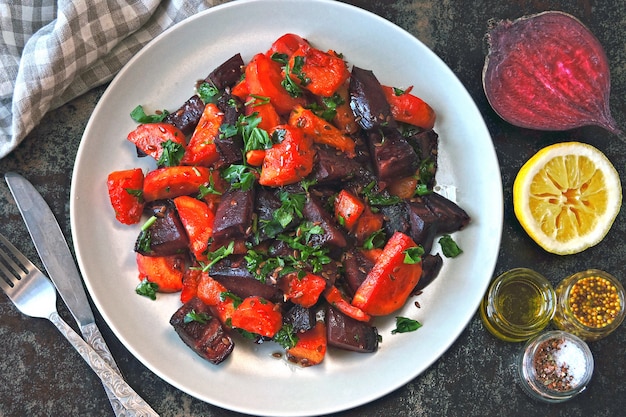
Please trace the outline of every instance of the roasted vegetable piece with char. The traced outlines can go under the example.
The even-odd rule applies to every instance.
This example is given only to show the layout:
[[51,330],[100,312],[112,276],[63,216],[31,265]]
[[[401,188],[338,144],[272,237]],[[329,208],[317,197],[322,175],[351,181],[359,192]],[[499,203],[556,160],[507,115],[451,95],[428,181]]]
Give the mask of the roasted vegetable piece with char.
[[139,125],[127,138],[145,155],[153,157],[156,167],[144,175],[140,169],[112,172],[108,180],[111,202],[120,223],[139,223],[138,211],[146,218],[135,245],[139,278],[160,292],[179,292],[182,305],[169,321],[184,342],[202,357],[217,365],[226,359],[234,347],[232,336],[239,332],[259,343],[271,340],[283,347],[286,359],[305,367],[322,363],[328,348],[375,353],[381,338],[373,317],[391,315],[436,278],[444,261],[438,253],[432,253],[436,237],[461,230],[469,224],[470,216],[457,204],[434,192],[439,138],[434,130],[435,112],[409,88],[402,91],[381,84],[372,71],[348,65],[338,53],[316,49],[305,38],[287,33],[246,63],[237,53],[196,83],[198,93],[160,120]]

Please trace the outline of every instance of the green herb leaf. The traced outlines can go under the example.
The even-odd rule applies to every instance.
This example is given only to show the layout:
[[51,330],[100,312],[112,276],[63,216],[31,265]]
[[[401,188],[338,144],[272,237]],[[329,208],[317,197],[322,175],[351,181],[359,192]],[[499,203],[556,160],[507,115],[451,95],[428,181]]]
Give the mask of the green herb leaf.
[[200,185],[199,190],[198,199],[202,199],[209,194],[219,195],[223,194],[219,191],[215,189],[213,175],[209,175],[209,184],[208,186],[204,185]]
[[377,248],[382,248],[385,243],[385,237],[383,229],[379,229],[379,230],[374,232],[369,236],[365,240],[363,244],[363,248],[369,250]]
[[183,320],[184,324],[185,323],[197,322],[201,324],[206,324],[212,317],[206,313],[197,313],[192,309],[191,311],[186,314]]
[[232,188],[236,189],[240,189],[244,191],[251,189],[254,184],[256,178],[251,167],[244,165],[239,165],[233,164],[226,168],[222,173],[223,178],[230,183]]
[[226,301],[229,297],[233,302],[233,306],[236,308],[242,303],[243,299],[237,295],[229,291],[225,291],[220,293],[220,301]]
[[210,103],[215,103],[220,93],[217,87],[213,84],[205,81],[198,86],[197,91],[198,95],[205,104]]
[[402,333],[413,332],[422,327],[422,324],[415,320],[404,317],[398,316],[396,318],[396,328],[390,332],[393,334]]
[[371,181],[363,190],[363,194],[367,199],[370,205],[377,206],[389,206],[397,204],[402,201],[398,196],[383,194],[373,190],[377,183],[375,181]]
[[459,255],[464,251],[460,248],[450,235],[446,234],[439,239],[439,243],[442,249],[442,253],[449,258],[453,258]]
[[285,349],[289,349],[295,347],[298,341],[298,338],[294,329],[291,324],[284,324],[280,330],[276,334],[273,338],[274,341],[280,345]]
[[234,241],[231,241],[227,246],[223,246],[214,251],[207,253],[207,258],[210,262],[207,265],[203,266],[203,272],[208,272],[211,267],[219,261],[227,257],[232,254],[233,254],[234,250]]
[[149,281],[145,277],[138,285],[134,291],[139,295],[147,297],[152,300],[156,300],[156,294],[158,290],[158,284]]
[[422,246],[420,245],[413,247],[409,248],[404,251],[405,257],[403,263],[406,264],[416,264],[422,261],[422,256],[425,252]]
[[155,123],[162,122],[166,118],[169,113],[166,109],[156,114],[152,115],[147,115],[141,105],[137,105],[131,112],[130,115],[132,119],[138,123],[146,124],[151,123]]
[[167,141],[161,143],[163,150],[159,159],[156,164],[160,166],[170,167],[179,165],[182,159],[185,152],[184,148],[181,144],[168,139]]

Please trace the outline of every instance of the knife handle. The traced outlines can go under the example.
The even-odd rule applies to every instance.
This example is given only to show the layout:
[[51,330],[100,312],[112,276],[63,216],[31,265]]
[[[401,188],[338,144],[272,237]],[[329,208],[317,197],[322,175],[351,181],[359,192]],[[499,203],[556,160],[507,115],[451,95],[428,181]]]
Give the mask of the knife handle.
[[[121,375],[121,373],[111,353],[110,352],[102,335],[95,323],[92,323],[79,327],[84,339],[100,356],[111,368]],[[131,410],[127,410],[112,391],[105,386],[105,392],[110,402],[112,408],[116,417],[134,417],[135,413]]]
[[136,416],[147,417],[158,417],[158,415],[126,382],[123,378],[100,357],[93,348],[89,345],[60,317],[58,313],[53,312],[48,318],[72,345],[92,369],[100,378],[104,385],[113,392],[123,405],[126,408],[134,411]]

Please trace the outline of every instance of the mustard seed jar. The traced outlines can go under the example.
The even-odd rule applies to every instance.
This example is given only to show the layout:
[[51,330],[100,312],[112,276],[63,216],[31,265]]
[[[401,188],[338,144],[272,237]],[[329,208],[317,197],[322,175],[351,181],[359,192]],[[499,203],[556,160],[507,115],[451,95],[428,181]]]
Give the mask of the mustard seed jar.
[[557,307],[553,320],[555,327],[574,334],[586,341],[593,341],[598,340],[612,333],[622,322],[626,313],[624,303],[625,294],[623,285],[613,276],[603,271],[595,269],[591,269],[571,275],[565,279],[556,287]]
[[486,328],[495,336],[505,341],[518,342],[526,340],[542,331],[550,322],[555,311],[556,301],[554,290],[549,281],[542,275],[528,268],[516,268],[502,274],[492,281],[481,303],[480,310],[481,318]]
[[581,339],[569,333],[558,330],[543,333],[528,341],[521,357],[518,370],[522,389],[532,398],[546,402],[553,403],[563,402],[570,399],[584,391],[591,379],[594,368],[594,362],[592,354],[586,343]]

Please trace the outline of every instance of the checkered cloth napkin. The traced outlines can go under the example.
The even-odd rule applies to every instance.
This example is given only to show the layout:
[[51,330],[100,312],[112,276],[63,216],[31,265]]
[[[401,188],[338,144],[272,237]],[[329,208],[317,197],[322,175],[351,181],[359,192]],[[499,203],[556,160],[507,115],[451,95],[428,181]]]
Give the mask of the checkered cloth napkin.
[[0,159],[10,153],[39,122],[47,111],[56,108],[96,86],[109,81],[134,54],[153,38],[169,27],[185,18],[226,0],[6,0],[0,0]]

